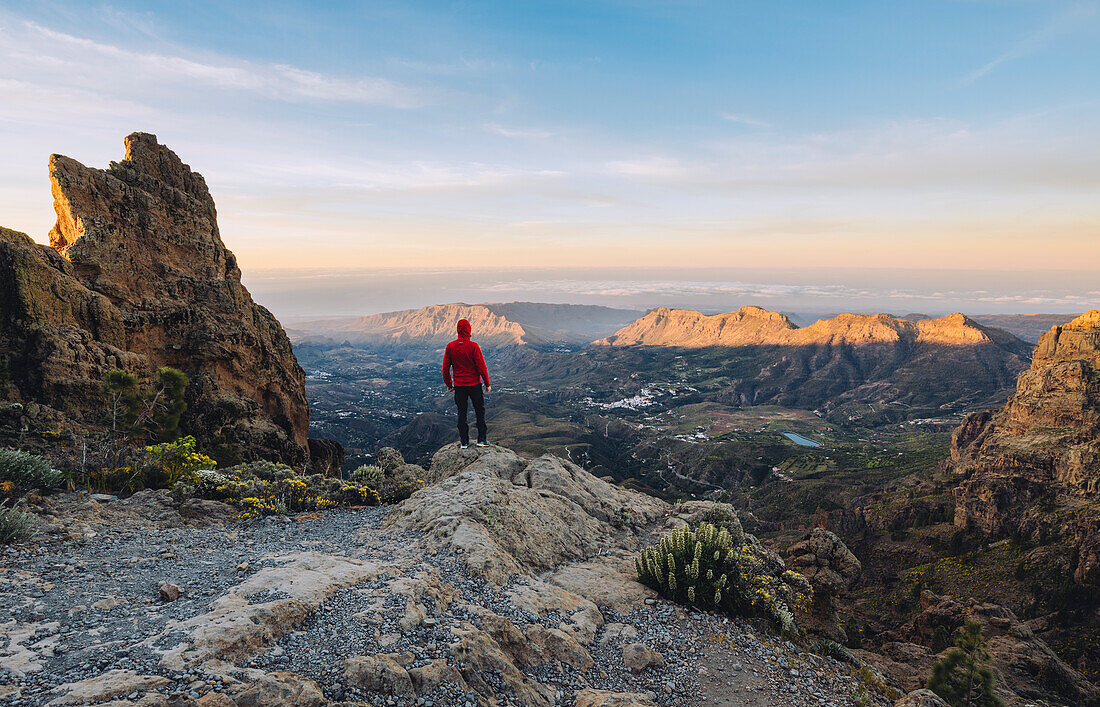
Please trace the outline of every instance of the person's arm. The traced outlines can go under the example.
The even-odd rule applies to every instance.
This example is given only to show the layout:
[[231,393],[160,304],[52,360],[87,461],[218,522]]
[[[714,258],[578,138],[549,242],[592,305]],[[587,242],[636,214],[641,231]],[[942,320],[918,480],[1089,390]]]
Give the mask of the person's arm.
[[480,346],[475,343],[475,352],[476,364],[480,374],[485,383],[487,393],[491,389],[491,385],[487,370],[487,368]]
[[452,365],[451,356],[451,347],[448,345],[445,350],[442,367],[442,371],[443,379],[447,388],[450,390],[454,389],[450,370]]

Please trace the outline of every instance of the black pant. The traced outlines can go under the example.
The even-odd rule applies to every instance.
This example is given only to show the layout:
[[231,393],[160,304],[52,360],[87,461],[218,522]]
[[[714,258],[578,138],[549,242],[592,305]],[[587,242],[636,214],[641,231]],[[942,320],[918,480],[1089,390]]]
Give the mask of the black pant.
[[468,407],[467,400],[472,401],[474,409],[479,442],[485,442],[487,430],[485,419],[485,411],[483,391],[481,384],[470,386],[454,386],[454,393],[455,402],[458,410],[458,428],[462,444],[469,444],[469,426],[467,420]]

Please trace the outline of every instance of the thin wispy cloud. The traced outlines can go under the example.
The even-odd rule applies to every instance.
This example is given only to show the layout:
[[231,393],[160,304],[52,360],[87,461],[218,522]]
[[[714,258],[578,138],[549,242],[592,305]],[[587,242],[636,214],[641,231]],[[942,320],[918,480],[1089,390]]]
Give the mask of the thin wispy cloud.
[[[847,13],[832,4],[795,0],[807,22],[779,24],[769,3],[701,3],[684,13],[674,3],[655,15],[625,2],[614,13],[594,13],[580,34],[552,4],[485,0],[478,10],[461,3],[443,11],[432,0],[328,5],[322,12],[305,0],[187,5],[148,2],[137,12],[71,0],[0,7],[0,209],[6,225],[44,239],[54,221],[46,169],[48,155],[57,151],[98,167],[120,157],[122,137],[135,130],[151,131],[203,174],[216,195],[223,235],[245,265],[430,265],[624,262],[631,265],[756,264],[889,266],[894,263],[999,268],[1030,266],[1039,241],[1046,262],[1079,269],[1099,257],[1100,134],[1095,129],[1098,24],[1086,4],[996,3],[999,21],[960,3],[916,3],[908,10],[914,21],[898,27],[893,13]],[[945,70],[957,78],[969,70],[980,91],[935,92]],[[837,51],[836,21],[846,17],[843,42],[852,51]]]
[[761,128],[772,128],[771,124],[767,122],[743,115],[730,113],[727,112],[722,114],[722,119],[731,122],[750,127]]
[[507,127],[496,123],[488,123],[483,126],[486,131],[492,134],[510,138],[527,139],[546,139],[554,136],[554,133],[543,129],[530,128],[524,129]]
[[968,74],[960,82],[963,86],[971,84],[1006,64],[1036,53],[1047,47],[1059,36],[1078,29],[1082,20],[1096,16],[1098,5],[1094,2],[1076,2],[1057,13],[1042,26],[1025,36],[1001,54]]
[[380,77],[343,77],[325,74],[286,64],[268,64],[228,60],[203,60],[177,55],[138,51],[54,30],[32,22],[14,22],[0,30],[0,56],[7,57],[9,66],[52,76],[55,82],[66,71],[95,83],[141,82],[145,81],[192,85],[205,88],[247,92],[271,99],[296,102],[307,101],[344,102],[412,109],[430,101],[427,92]]

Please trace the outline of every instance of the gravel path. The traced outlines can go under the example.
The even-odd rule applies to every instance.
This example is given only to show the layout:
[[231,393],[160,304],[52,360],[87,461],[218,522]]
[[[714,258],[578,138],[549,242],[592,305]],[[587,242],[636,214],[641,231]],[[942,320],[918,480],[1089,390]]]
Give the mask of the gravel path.
[[[194,698],[206,693],[228,691],[230,686],[196,670],[164,669],[154,649],[176,640],[165,628],[209,611],[210,603],[262,568],[275,566],[288,553],[312,551],[388,563],[401,553],[413,558],[400,573],[405,578],[430,576],[458,591],[454,602],[437,610],[430,596],[421,598],[431,617],[410,629],[400,625],[407,598],[391,589],[396,576],[386,575],[333,593],[309,619],[241,667],[294,672],[316,681],[330,700],[362,701],[368,704],[402,704],[344,683],[343,661],[356,655],[403,654],[406,669],[447,657],[447,646],[455,640],[449,628],[473,620],[466,603],[488,609],[520,626],[539,623],[551,630],[567,618],[554,610],[540,616],[514,606],[507,594],[525,579],[500,588],[470,575],[456,558],[423,551],[422,539],[414,533],[383,531],[380,525],[388,508],[365,508],[288,518],[277,517],[210,527],[116,527],[89,537],[0,549],[0,617],[0,658],[11,670],[1,672],[0,704],[44,705],[58,686],[120,668],[170,679],[162,693],[184,692]],[[745,621],[688,612],[660,600],[626,615],[603,611],[607,624],[587,647],[595,665],[584,671],[559,663],[524,669],[529,678],[554,687],[557,704],[572,706],[576,693],[587,687],[624,692],[649,692],[661,705],[853,705],[854,682],[846,666],[773,641]],[[663,654],[667,665],[635,674],[624,668],[621,644],[637,640]],[[477,696],[444,687],[416,702],[430,706],[477,704]],[[163,581],[178,585],[184,592],[176,601],[162,602],[157,588]],[[607,632],[610,625],[628,626],[632,636],[608,640]],[[165,640],[150,647],[141,642],[166,632]],[[372,611],[379,619],[363,620]]]

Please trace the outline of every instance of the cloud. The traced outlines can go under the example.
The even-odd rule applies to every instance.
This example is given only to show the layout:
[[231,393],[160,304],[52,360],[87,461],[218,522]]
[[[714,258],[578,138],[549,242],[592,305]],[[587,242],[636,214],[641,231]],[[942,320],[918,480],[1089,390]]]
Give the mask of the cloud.
[[270,99],[294,102],[325,101],[408,108],[424,105],[430,100],[427,92],[378,77],[349,78],[323,74],[285,64],[264,64],[219,58],[201,60],[178,55],[139,51],[56,31],[32,22],[15,21],[0,31],[0,52],[12,73],[30,74],[46,83],[82,81],[89,87],[100,86],[111,91],[128,84],[189,84],[197,88],[251,93]]
[[523,129],[509,128],[496,123],[488,123],[483,126],[487,132],[509,138],[536,139],[543,139],[555,136],[552,132],[540,129]]
[[676,158],[661,156],[653,156],[644,158],[608,161],[604,166],[609,173],[630,177],[657,178],[675,178],[689,176],[694,172]]
[[751,127],[762,128],[768,128],[772,127],[770,123],[752,118],[742,115],[734,114],[726,112],[721,115],[724,120],[740,124]]
[[965,76],[959,83],[964,86],[971,84],[1003,65],[1040,51],[1060,35],[1077,29],[1083,19],[1096,14],[1096,4],[1091,2],[1075,2],[1067,8],[1056,14],[1042,26],[1025,36],[1004,52],[993,59]]

